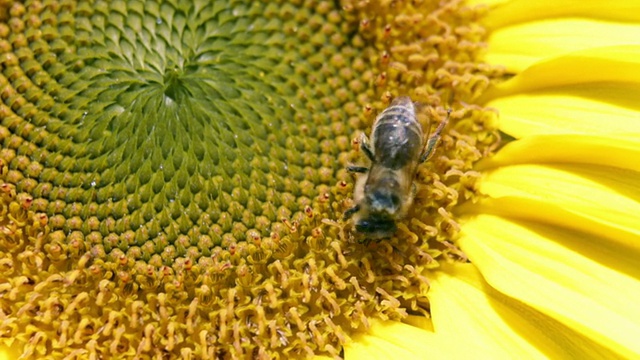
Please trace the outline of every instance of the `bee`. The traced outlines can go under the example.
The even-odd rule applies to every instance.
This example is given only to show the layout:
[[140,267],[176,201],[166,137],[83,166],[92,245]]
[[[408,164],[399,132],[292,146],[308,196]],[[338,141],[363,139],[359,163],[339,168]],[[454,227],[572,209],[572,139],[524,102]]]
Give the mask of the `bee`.
[[408,96],[402,96],[394,99],[390,105],[378,115],[373,125],[370,145],[366,135],[362,135],[360,143],[361,150],[371,161],[371,167],[348,166],[347,171],[354,173],[366,174],[366,176],[359,176],[355,183],[354,198],[355,206],[345,211],[343,219],[347,220],[353,217],[356,230],[372,239],[390,238],[397,230],[396,221],[405,217],[413,202],[416,192],[414,180],[418,165],[429,159],[432,155],[443,129],[448,122],[451,110],[449,110],[446,119],[441,122],[431,137],[426,142],[420,123],[417,121],[414,104]]

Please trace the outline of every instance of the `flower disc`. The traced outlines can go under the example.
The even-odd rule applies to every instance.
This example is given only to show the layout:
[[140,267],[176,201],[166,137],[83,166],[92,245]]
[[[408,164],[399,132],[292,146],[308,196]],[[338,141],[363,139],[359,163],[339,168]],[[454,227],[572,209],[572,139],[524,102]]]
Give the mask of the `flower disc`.
[[451,135],[444,135],[436,155],[418,171],[416,207],[394,238],[370,246],[355,241],[353,229],[339,219],[352,204],[353,183],[344,166],[363,160],[352,139],[367,129],[392,97],[407,94],[424,105],[417,116],[424,128],[445,118],[446,110],[474,97],[485,87],[490,69],[470,61],[482,46],[482,28],[466,26],[478,14],[457,4],[329,1],[59,1],[0,4],[0,180],[0,342],[21,349],[22,357],[136,357],[259,358],[311,356],[317,352],[339,357],[352,332],[366,330],[370,317],[400,320],[412,313],[429,316],[427,271],[442,261],[465,256],[449,241],[459,230],[451,209],[475,194],[473,163],[493,149],[498,138],[490,118],[480,107],[452,112]]

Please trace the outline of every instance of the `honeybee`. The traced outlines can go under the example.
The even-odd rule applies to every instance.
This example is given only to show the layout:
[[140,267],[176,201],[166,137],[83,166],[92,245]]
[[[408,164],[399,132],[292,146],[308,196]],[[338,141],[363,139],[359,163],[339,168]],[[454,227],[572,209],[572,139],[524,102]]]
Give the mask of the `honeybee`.
[[360,143],[361,150],[371,161],[370,168],[358,166],[348,166],[347,171],[354,173],[366,174],[366,176],[359,176],[355,183],[354,198],[355,206],[344,212],[344,220],[354,217],[355,229],[373,239],[388,238],[397,231],[396,221],[405,217],[412,204],[417,190],[414,181],[418,165],[429,159],[432,155],[443,129],[448,122],[451,110],[449,110],[446,119],[441,122],[431,137],[425,141],[422,128],[416,117],[414,104],[408,96],[402,96],[394,99],[390,105],[378,115],[373,125],[370,145],[366,135],[362,135]]

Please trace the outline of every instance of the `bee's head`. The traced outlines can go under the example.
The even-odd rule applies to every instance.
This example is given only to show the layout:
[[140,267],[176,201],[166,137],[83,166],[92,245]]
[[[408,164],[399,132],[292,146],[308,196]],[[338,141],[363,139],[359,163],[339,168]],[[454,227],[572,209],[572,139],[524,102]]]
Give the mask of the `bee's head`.
[[396,179],[392,177],[386,177],[381,179],[374,184],[369,184],[365,187],[366,201],[368,202],[370,211],[374,213],[378,213],[392,215],[396,214],[401,206],[400,187]]
[[397,227],[394,220],[387,217],[386,218],[374,217],[364,218],[358,220],[355,225],[357,231],[364,234],[373,239],[379,239],[391,237],[396,231]]

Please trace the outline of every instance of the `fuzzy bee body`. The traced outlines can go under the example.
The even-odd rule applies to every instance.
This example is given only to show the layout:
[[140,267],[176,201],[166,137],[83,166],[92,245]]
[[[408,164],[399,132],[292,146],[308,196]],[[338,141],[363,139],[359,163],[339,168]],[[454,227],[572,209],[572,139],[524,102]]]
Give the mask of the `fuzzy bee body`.
[[395,99],[376,119],[373,125],[371,136],[371,146],[364,135],[360,144],[362,150],[372,162],[370,168],[354,166],[347,167],[348,171],[366,174],[357,179],[354,192],[355,206],[345,212],[345,220],[353,216],[356,230],[373,239],[385,238],[393,235],[397,229],[396,221],[405,217],[412,204],[416,190],[413,182],[418,165],[430,157],[446,122],[442,122],[432,137],[425,143],[422,128],[416,117],[414,104],[409,97],[403,96]]

